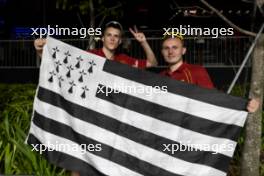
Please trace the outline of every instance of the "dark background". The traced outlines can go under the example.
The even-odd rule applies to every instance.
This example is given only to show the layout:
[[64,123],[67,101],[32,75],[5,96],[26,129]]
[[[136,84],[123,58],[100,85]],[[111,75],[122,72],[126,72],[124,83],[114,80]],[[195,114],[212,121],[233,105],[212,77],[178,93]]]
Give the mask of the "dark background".
[[[106,8],[110,8],[118,4],[122,6],[115,11],[122,11],[122,15],[117,17],[112,15],[106,16],[104,22],[111,20],[119,20],[123,25],[125,29],[127,29],[135,24],[142,29],[147,30],[162,30],[163,27],[176,27],[180,24],[189,24],[193,27],[205,26],[208,27],[230,27],[214,13],[213,13],[198,0],[186,0],[182,1],[178,0],[119,0],[109,1],[105,0],[103,4]],[[20,0],[0,0],[0,35],[1,39],[16,39],[15,28],[20,27],[42,27],[48,25],[58,25],[61,27],[76,27],[89,26],[89,14],[82,14],[78,6],[80,1],[73,1],[68,0],[68,7],[64,8],[58,4],[59,0],[28,0],[24,1]],[[209,3],[219,10],[229,19],[237,25],[245,29],[250,30],[257,31],[262,23],[264,22],[263,17],[259,10],[256,10],[256,17],[253,18],[254,7],[253,0],[222,0],[220,1],[208,0]],[[184,14],[184,11],[188,10],[196,9],[197,13],[194,15],[189,14],[189,15]],[[99,16],[96,20],[96,28],[101,20],[102,16]],[[94,3],[95,9],[99,9],[100,6],[96,3]],[[240,35],[237,31],[236,35]]]
[[[117,20],[121,22],[125,30],[134,25],[137,25],[139,29],[143,30],[148,36],[157,36],[155,31],[159,31],[164,32],[162,28],[167,27],[177,27],[180,25],[191,25],[191,27],[223,27],[228,28],[230,26],[209,9],[202,4],[199,0],[131,0],[102,0],[103,4],[98,4],[99,1],[94,1],[96,15],[100,14],[100,9],[105,8],[111,8],[117,4],[121,6],[114,11],[121,12],[117,15],[110,14],[106,15],[102,25],[109,20]],[[63,8],[63,5],[57,2],[65,0],[0,0],[0,42],[3,40],[31,40],[35,38],[27,34],[18,36],[17,28],[47,27],[47,25],[63,27],[89,27],[89,13],[84,13],[80,9],[80,4],[84,1],[72,0],[68,0],[67,6]],[[211,4],[236,25],[247,30],[257,32],[264,21],[263,15],[258,8],[254,11],[254,0],[223,0],[219,1],[211,0],[206,1]],[[24,83],[29,82],[37,83],[38,79],[38,68],[29,69],[23,68],[0,68],[0,82],[6,82],[11,83],[20,82]],[[234,68],[225,68],[220,67],[216,68],[207,68],[211,77],[218,88],[222,89],[222,85],[229,85],[235,75]],[[248,68],[240,77],[240,82],[248,81],[250,72]],[[103,16],[98,16],[95,21],[95,27],[101,27],[99,24]],[[242,36],[244,35],[234,29],[234,36]],[[161,68],[156,68],[151,71],[158,72]],[[196,10],[195,14],[190,13],[191,10]],[[128,32],[128,36],[133,37]],[[262,10],[264,11],[263,5]]]

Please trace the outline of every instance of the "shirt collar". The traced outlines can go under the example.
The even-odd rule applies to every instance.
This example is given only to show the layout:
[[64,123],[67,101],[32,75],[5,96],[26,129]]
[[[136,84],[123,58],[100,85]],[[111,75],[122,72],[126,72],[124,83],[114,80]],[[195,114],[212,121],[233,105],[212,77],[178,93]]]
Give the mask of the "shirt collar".
[[171,72],[169,68],[166,70],[166,75],[172,75],[174,73],[179,73],[183,72],[183,71],[186,67],[188,64],[184,62],[183,62],[181,66],[176,70],[173,72]]

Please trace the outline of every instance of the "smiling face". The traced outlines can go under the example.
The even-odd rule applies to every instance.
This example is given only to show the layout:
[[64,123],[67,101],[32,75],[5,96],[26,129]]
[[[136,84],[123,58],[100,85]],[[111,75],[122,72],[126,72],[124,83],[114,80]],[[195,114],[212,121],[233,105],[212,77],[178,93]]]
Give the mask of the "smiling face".
[[162,51],[161,51],[163,56],[165,60],[169,65],[173,65],[177,64],[181,62],[183,62],[182,57],[185,53],[186,52],[186,48],[183,46],[183,42],[178,38],[169,38],[164,41],[163,40],[162,47]]
[[102,38],[103,43],[103,47],[108,50],[111,51],[112,51],[116,50],[119,45],[121,42],[121,31],[119,29],[112,27],[108,27],[104,32],[104,34]]

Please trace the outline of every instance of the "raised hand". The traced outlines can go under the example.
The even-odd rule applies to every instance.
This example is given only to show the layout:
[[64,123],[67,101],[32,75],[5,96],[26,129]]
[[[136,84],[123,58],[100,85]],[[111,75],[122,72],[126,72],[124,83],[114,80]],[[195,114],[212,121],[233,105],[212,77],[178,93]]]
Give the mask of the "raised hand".
[[129,28],[129,30],[138,42],[141,43],[146,42],[146,38],[143,32],[139,32],[136,26],[134,26],[134,30],[131,28]]

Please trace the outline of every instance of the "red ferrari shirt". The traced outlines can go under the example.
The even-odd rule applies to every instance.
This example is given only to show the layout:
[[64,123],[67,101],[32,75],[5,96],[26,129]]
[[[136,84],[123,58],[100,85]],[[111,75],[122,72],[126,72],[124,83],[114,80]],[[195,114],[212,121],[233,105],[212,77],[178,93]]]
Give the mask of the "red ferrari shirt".
[[161,72],[161,73],[159,74],[168,76],[171,78],[189,83],[197,85],[202,87],[211,89],[215,87],[214,86],[205,68],[202,67],[202,66],[183,63],[176,71],[172,72],[168,69]]
[[[139,68],[145,68],[146,66],[146,62],[147,64],[146,60],[136,59],[129,56],[125,54],[118,53],[114,55],[114,60],[122,63],[127,64],[131,66],[135,66]],[[106,57],[102,49],[103,48],[99,49],[89,50],[88,52],[101,56],[106,58]]]

